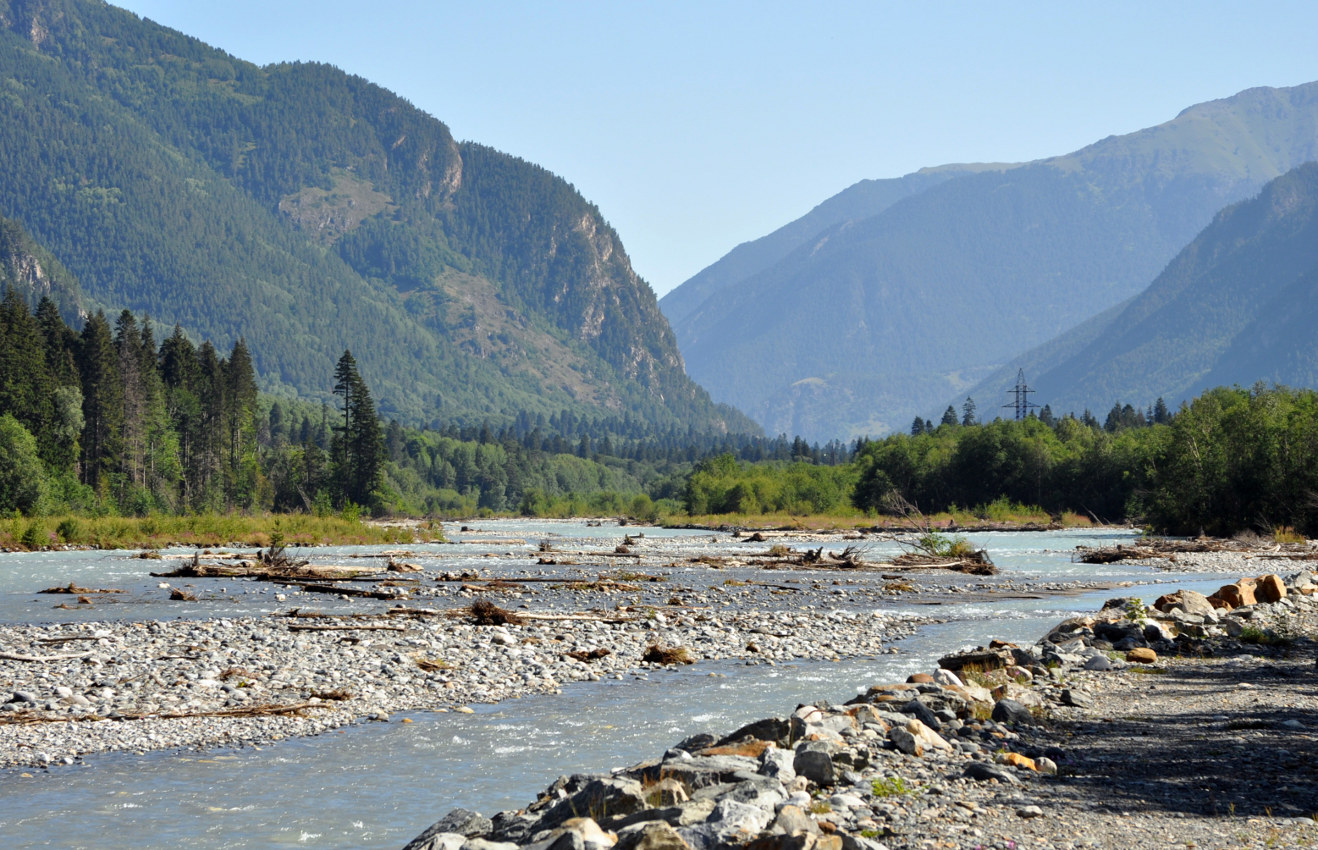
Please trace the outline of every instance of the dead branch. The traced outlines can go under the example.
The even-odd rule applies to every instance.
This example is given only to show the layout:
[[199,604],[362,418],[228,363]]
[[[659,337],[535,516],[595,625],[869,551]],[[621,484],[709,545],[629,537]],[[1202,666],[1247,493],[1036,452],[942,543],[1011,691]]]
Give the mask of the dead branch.
[[380,624],[347,624],[335,625],[327,624],[323,625],[313,624],[289,624],[288,631],[341,631],[364,630],[397,631],[396,632],[406,631],[406,627]]
[[43,656],[31,656],[0,651],[0,659],[24,662],[41,662],[65,660],[74,660],[88,658],[92,652],[68,654],[59,654]]

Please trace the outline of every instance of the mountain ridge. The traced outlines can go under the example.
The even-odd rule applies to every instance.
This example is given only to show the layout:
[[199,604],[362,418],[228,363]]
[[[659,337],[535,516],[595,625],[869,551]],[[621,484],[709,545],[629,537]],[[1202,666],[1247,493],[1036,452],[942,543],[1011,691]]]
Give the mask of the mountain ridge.
[[[775,433],[792,423],[811,439],[899,430],[966,390],[1020,353],[1137,294],[1221,207],[1252,194],[1269,179],[1318,154],[1318,83],[1284,89],[1258,88],[1182,110],[1178,117],[1154,127],[1097,141],[1072,153],[995,170],[960,175],[896,200],[872,216],[839,223],[801,243],[776,263],[710,293],[699,307],[672,322],[691,374],[717,398],[740,406]],[[813,391],[806,397],[796,391],[805,380]],[[666,304],[678,301],[680,288],[664,298]]]
[[[1176,256],[1145,291],[1115,311],[1084,324],[1079,331],[1088,341],[1076,347],[1057,340],[1018,358],[1037,394],[1036,398],[1051,405],[1055,413],[1088,408],[1099,412],[1118,401],[1145,407],[1161,396],[1171,407],[1217,385],[1252,385],[1258,381],[1299,386],[1318,386],[1318,349],[1309,330],[1318,313],[1318,164],[1306,163],[1267,183],[1256,196],[1225,208]],[[1006,378],[1004,370],[973,390],[987,395]]]

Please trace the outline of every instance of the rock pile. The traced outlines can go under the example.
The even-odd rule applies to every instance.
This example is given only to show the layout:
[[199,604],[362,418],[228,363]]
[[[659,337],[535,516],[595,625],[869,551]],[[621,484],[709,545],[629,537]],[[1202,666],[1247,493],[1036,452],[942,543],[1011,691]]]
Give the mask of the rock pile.
[[1075,776],[1076,754],[1057,745],[1052,727],[1068,718],[1084,718],[1100,677],[1182,653],[1212,653],[1212,640],[1232,640],[1252,627],[1261,635],[1290,627],[1318,633],[1318,598],[1303,594],[1314,578],[1303,572],[1277,584],[1285,591],[1275,601],[1219,610],[1197,593],[1170,594],[1148,609],[1138,599],[1114,599],[1097,615],[1066,620],[1031,648],[1002,643],[945,657],[933,674],[916,674],[906,683],[876,685],[846,705],[800,705],[790,716],[761,719],[720,738],[702,733],[686,738],[658,758],[604,775],[563,776],[524,810],[503,812],[489,819],[458,809],[415,838],[404,850],[719,850],[741,846],[757,850],[877,850],[900,847],[1016,847],[1006,830],[1031,831],[1043,847],[1111,846],[1146,835],[1144,823],[1090,814],[1093,804],[1068,799],[1066,813],[1047,806]]

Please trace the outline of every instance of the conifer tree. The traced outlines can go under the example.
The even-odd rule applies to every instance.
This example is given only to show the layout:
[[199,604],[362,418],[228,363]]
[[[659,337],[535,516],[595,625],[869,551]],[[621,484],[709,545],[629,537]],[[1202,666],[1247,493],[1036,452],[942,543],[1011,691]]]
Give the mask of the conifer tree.
[[123,392],[118,372],[118,356],[111,336],[110,325],[103,311],[97,311],[86,323],[80,338],[79,367],[82,385],[84,425],[82,444],[82,481],[94,489],[103,491],[109,476],[117,469],[122,450],[122,429],[124,414]]
[[335,465],[335,477],[342,499],[358,505],[368,505],[379,482],[384,460],[384,445],[380,426],[369,390],[358,372],[355,360],[348,349],[336,364],[334,393],[343,397],[343,426],[335,428],[333,454]]

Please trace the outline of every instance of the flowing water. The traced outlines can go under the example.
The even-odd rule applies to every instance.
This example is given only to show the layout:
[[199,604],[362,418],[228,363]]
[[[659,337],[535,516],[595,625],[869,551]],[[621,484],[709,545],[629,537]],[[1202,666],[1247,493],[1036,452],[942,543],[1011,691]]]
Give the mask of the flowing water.
[[[523,806],[559,774],[607,770],[657,755],[681,738],[698,731],[721,733],[819,698],[842,702],[876,682],[904,680],[911,672],[931,670],[942,654],[995,637],[1030,643],[1071,612],[1093,611],[1113,595],[1141,595],[1138,587],[1068,596],[1003,599],[907,610],[949,619],[901,642],[897,655],[780,665],[704,662],[689,668],[565,686],[562,693],[476,707],[476,714],[414,713],[411,722],[368,723],[270,747],[200,753],[105,754],[68,768],[0,771],[0,832],[7,847],[122,848],[161,847],[400,847],[451,808],[461,806],[488,813]],[[0,621],[33,622],[73,619],[258,614],[278,607],[269,590],[236,581],[207,597],[203,609],[170,607],[151,572],[162,562],[132,559],[132,553],[59,553],[0,556]],[[987,548],[1004,574],[1025,581],[1169,582],[1211,593],[1222,577],[1164,575],[1128,565],[1074,565],[1070,557],[1076,543],[1107,544],[1131,538],[1127,532],[970,534],[973,543]],[[411,547],[409,558],[429,568],[458,569],[469,560],[491,571],[485,551],[530,556],[538,540],[570,541],[620,537],[624,529],[569,523],[491,522],[481,527],[500,542],[443,547]],[[71,581],[81,585],[130,589],[129,600],[102,605],[94,612],[51,609],[53,597],[33,595],[32,588]],[[663,536],[676,552],[717,550],[734,544],[724,535],[643,529],[648,538]],[[356,548],[305,551],[327,561],[375,550]],[[1146,599],[1168,588],[1145,588]]]

